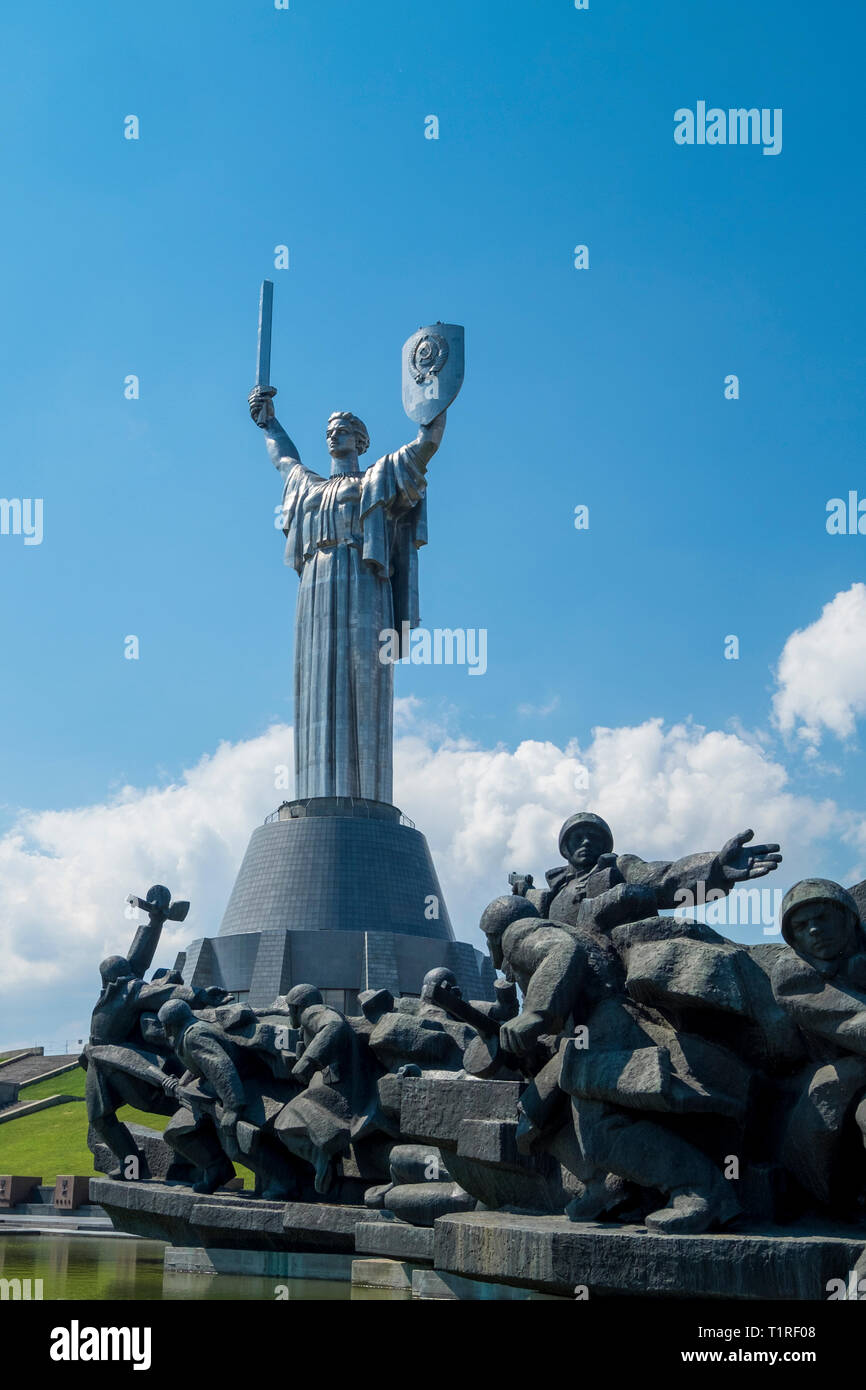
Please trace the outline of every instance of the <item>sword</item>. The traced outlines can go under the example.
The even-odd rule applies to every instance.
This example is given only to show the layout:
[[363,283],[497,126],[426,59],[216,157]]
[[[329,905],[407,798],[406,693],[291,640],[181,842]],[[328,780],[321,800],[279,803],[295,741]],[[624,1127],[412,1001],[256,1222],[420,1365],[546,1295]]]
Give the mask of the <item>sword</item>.
[[258,328],[258,345],[256,379],[256,386],[263,387],[270,386],[271,338],[274,282],[263,280],[260,293]]

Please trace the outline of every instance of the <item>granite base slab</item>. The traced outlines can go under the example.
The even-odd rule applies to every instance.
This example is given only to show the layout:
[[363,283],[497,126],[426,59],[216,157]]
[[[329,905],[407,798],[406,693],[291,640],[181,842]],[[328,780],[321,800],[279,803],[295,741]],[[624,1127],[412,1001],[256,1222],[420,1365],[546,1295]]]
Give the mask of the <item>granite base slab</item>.
[[432,1227],[416,1227],[403,1222],[388,1219],[374,1222],[362,1221],[355,1227],[355,1248],[359,1254],[377,1256],[387,1259],[417,1263],[432,1264],[434,1253],[434,1231]]
[[830,1280],[848,1279],[850,1271],[866,1266],[866,1231],[831,1228],[776,1228],[754,1232],[680,1236],[654,1235],[643,1227],[571,1223],[563,1216],[535,1216],[501,1212],[468,1212],[440,1218],[435,1225],[434,1264],[436,1271],[477,1280],[494,1281],[551,1294],[575,1297],[575,1290],[586,1290],[586,1295],[753,1300],[827,1300]]
[[270,1202],[247,1194],[196,1194],[189,1187],[155,1182],[127,1182],[99,1178],[91,1180],[90,1199],[103,1207],[116,1229],[176,1246],[209,1249],[267,1250],[354,1253],[354,1230],[359,1221],[374,1222],[379,1214],[357,1205]]

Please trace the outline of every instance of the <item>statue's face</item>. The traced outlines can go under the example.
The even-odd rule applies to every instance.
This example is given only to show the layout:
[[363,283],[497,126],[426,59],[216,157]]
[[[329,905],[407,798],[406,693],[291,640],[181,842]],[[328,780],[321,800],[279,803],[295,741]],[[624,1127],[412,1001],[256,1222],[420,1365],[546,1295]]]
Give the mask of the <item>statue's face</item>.
[[577,826],[570,835],[566,847],[568,861],[579,871],[588,872],[594,867],[602,853],[607,850],[608,841],[602,830],[588,822],[585,826]]
[[301,984],[292,987],[285,998],[288,1008],[292,1027],[298,1029],[301,1025],[301,1016],[308,1007],[322,1004],[322,995],[314,986],[307,984]]
[[852,946],[852,933],[848,915],[838,903],[817,901],[804,903],[796,908],[791,915],[789,928],[795,949],[804,954],[820,960],[831,961],[850,953]]
[[488,935],[487,940],[488,948],[492,964],[496,970],[502,970],[504,966],[504,956],[502,944],[502,932]]
[[327,442],[330,455],[334,458],[343,458],[351,456],[357,452],[357,442],[354,430],[345,422],[337,421],[327,429]]

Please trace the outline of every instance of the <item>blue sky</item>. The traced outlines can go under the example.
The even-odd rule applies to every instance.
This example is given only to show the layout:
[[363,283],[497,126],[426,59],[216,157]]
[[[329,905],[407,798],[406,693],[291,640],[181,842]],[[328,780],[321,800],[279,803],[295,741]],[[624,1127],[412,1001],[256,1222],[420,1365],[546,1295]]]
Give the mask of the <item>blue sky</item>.
[[[712,728],[768,728],[774,667],[788,637],[864,574],[863,538],[826,535],[826,500],[862,486],[863,208],[860,66],[866,20],[858,5],[591,0],[586,12],[566,0],[442,0],[430,7],[335,0],[175,5],[21,6],[4,17],[0,91],[2,185],[2,496],[44,498],[43,545],[0,536],[2,829],[21,812],[89,806],[123,785],[167,784],[224,740],[247,740],[291,716],[291,634],[296,584],[271,523],[279,484],[244,405],[253,378],[258,282],[275,279],[273,371],[278,413],[310,466],[325,469],[324,423],[333,408],[356,410],[370,428],[372,458],[412,436],[400,401],[400,345],[418,325],[441,319],[467,325],[467,377],[430,475],[430,547],[421,555],[424,624],[488,629],[488,673],[480,680],[449,666],[398,669],[397,694],[420,699],[431,720],[486,747],[533,738],[588,741],[592,727],[690,719]],[[775,159],[752,147],[680,147],[673,142],[674,110],[697,103],[784,109],[784,149]],[[861,810],[863,759],[856,738],[831,745],[833,775],[792,753],[786,764],[796,790]],[[288,244],[292,268],[273,270],[273,247]],[[722,659],[727,633],[740,636],[740,661]],[[125,635],[140,637],[141,660],[124,660]],[[589,245],[590,269],[573,269],[575,244]],[[141,399],[124,400],[126,374],[140,376]],[[574,530],[576,504],[590,506],[590,530]],[[726,374],[739,375],[741,399],[724,400]],[[122,138],[127,114],[140,117],[140,140]],[[439,116],[440,139],[424,139],[426,115]]]

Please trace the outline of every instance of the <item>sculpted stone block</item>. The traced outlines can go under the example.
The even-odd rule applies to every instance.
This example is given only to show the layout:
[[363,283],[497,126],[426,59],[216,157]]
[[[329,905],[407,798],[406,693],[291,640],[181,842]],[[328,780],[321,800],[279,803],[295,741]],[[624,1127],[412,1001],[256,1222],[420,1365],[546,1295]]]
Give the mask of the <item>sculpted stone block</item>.
[[440,1147],[456,1150],[462,1122],[480,1115],[493,1119],[514,1119],[522,1087],[518,1082],[499,1081],[431,1079],[406,1076],[403,1081],[400,1127],[404,1137],[416,1140],[429,1140]]
[[517,1171],[536,1170],[536,1166],[530,1157],[519,1152],[517,1145],[517,1133],[518,1123],[516,1118],[511,1120],[466,1119],[459,1125],[457,1152],[459,1157],[513,1169]]

